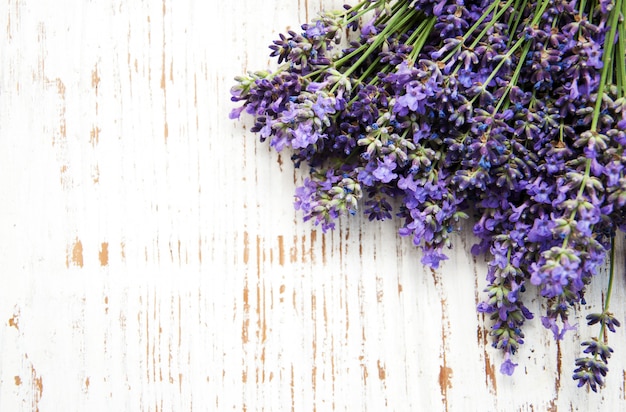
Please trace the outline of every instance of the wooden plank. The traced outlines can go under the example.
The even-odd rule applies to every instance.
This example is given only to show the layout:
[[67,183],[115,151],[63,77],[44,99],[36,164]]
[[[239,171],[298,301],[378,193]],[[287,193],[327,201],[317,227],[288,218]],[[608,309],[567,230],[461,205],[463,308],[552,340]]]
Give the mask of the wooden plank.
[[[623,410],[626,406],[626,355],[616,342],[625,342],[624,330],[611,337],[616,346],[606,387],[600,395],[576,389],[570,375],[580,342],[596,331],[578,320],[580,330],[557,345],[537,319],[526,327],[527,342],[517,358],[520,366],[512,379],[498,373],[501,356],[490,347],[483,317],[474,310],[483,295],[485,263],[470,256],[471,235],[459,236],[451,259],[437,272],[421,267],[419,251],[397,235],[397,222],[371,223],[359,217],[339,222],[337,231],[325,234],[301,220],[292,207],[293,189],[304,173],[291,167],[287,154],[277,155],[248,132],[251,123],[229,121],[229,90],[234,75],[270,65],[266,46],[287,26],[294,28],[336,1],[243,0],[230,2],[113,0],[97,2],[8,0],[0,13],[4,41],[0,42],[0,174],[2,193],[0,208],[0,411],[138,411],[245,410],[249,411],[406,410]],[[623,264],[616,282],[613,306],[619,319],[625,320]],[[602,278],[590,288],[588,302],[598,302],[605,282]],[[529,306],[539,315],[542,301],[535,300]],[[624,262],[624,242],[620,237],[619,262]]]

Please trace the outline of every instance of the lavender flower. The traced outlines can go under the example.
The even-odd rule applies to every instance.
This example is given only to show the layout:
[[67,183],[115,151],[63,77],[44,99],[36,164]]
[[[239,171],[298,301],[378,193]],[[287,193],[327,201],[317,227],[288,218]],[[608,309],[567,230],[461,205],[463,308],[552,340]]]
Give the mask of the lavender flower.
[[505,353],[500,372],[511,376],[517,364],[511,359],[524,342],[523,325],[534,316],[523,303],[527,284],[535,286],[547,303],[540,322],[559,340],[576,327],[571,320],[570,308],[584,302],[585,291],[610,254],[611,268],[609,286],[602,312],[588,316],[589,323],[600,325],[601,335],[583,343],[585,356],[577,359],[573,379],[595,391],[603,385],[611,352],[603,333],[621,325],[608,310],[613,270],[614,238],[618,230],[626,231],[626,54],[626,0],[583,3],[541,0],[493,2],[485,0],[367,0],[339,11],[327,11],[311,22],[280,36],[269,48],[279,65],[273,72],[261,71],[237,77],[231,99],[243,105],[232,110],[230,118],[238,118],[244,112],[254,117],[253,131],[278,151],[290,149],[295,166],[309,165],[309,175],[296,190],[295,208],[324,231],[332,229],[340,216],[357,214],[361,200],[368,220],[402,219],[399,235],[409,237],[422,252],[422,263],[436,269],[445,261],[460,221],[474,215],[473,233],[479,240],[472,248],[474,254],[488,254],[486,298],[476,308],[489,319],[493,346]]

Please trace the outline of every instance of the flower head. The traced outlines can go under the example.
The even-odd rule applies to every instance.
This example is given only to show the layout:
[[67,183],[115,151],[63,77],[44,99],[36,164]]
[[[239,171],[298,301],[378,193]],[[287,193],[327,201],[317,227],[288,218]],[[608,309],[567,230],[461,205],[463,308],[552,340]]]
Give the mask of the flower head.
[[[489,319],[493,346],[505,353],[500,372],[511,376],[517,364],[511,358],[524,342],[523,325],[534,316],[524,304],[527,284],[534,285],[547,304],[540,321],[559,341],[573,327],[569,310],[584,302],[585,291],[615,247],[615,232],[626,229],[626,69],[623,10],[626,0],[589,2],[514,2],[427,0],[378,2],[370,0],[337,11],[325,12],[296,31],[280,34],[269,48],[280,66],[273,71],[260,71],[236,77],[230,100],[243,104],[228,115],[235,119],[245,112],[255,118],[252,130],[277,151],[291,149],[296,166],[307,164],[311,171],[296,192],[295,208],[324,231],[332,229],[337,219],[363,211],[369,220],[401,219],[399,234],[408,237],[422,252],[422,264],[437,269],[446,258],[462,219],[474,216],[473,233],[478,239],[471,253],[490,255],[484,299],[476,308]],[[609,291],[601,312],[587,316],[590,325],[599,324],[601,335],[583,343],[585,356],[576,360],[575,381],[594,390],[603,385],[611,352],[603,334],[621,325],[608,309]]]

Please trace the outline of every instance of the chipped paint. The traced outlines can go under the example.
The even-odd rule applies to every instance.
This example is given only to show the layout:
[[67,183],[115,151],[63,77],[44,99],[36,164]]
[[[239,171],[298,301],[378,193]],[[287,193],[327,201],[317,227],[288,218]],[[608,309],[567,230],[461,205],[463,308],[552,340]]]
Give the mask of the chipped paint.
[[82,242],[77,237],[73,244],[67,248],[66,259],[66,266],[68,269],[71,265],[83,268],[83,247]]
[[[57,92],[61,100],[61,107],[59,115],[59,134],[62,139],[65,139],[67,136],[66,111],[65,101],[66,99],[65,94],[66,96],[66,87],[64,83],[63,83],[61,79],[57,78],[56,80]],[[54,139],[53,144],[54,146]]]
[[100,83],[101,79],[98,73],[98,66],[97,63],[94,67],[94,69],[91,74],[91,85],[95,90],[97,96],[98,93],[98,87]]
[[43,382],[43,378],[37,374],[37,372],[34,367],[31,366],[31,371],[32,393],[32,411],[39,412],[39,404],[43,394],[44,388]]
[[386,372],[384,366],[382,365],[380,360],[377,360],[378,375],[379,379],[379,380],[384,381],[386,378]]
[[90,138],[89,142],[90,142],[92,146],[96,146],[99,142],[99,138],[101,130],[100,128],[94,125],[90,131]]
[[98,258],[101,266],[107,266],[109,262],[109,247],[108,242],[102,242],[101,245]]
[[248,264],[249,260],[249,256],[250,252],[249,247],[249,236],[247,231],[244,231],[243,236],[243,262],[244,264]]
[[250,307],[249,298],[249,290],[246,282],[243,291],[243,301],[244,319],[242,324],[241,337],[242,343],[244,344],[248,343],[249,339],[249,311]]
[[290,248],[290,263],[294,263],[298,261],[297,256],[298,256],[297,241],[297,236],[295,235],[294,234],[292,242],[292,246]]
[[284,266],[285,262],[284,240],[284,236],[280,235],[278,237],[279,261],[279,265]]
[[19,331],[19,316],[18,314],[15,314],[8,320],[7,324],[11,327],[15,327],[14,328]]
[[444,353],[443,357],[443,364],[440,366],[438,380],[440,388],[444,410],[447,411],[449,410],[449,406],[448,391],[452,386],[452,377],[453,373],[451,368],[447,366],[446,356]]
[[[80,2],[76,0],[25,7],[26,0],[7,0],[0,16],[7,41],[1,42],[3,91],[0,95],[0,165],[4,166],[2,228],[0,261],[2,286],[0,309],[3,313],[1,410],[92,410],[104,404],[108,410],[389,411],[487,410],[491,411],[626,410],[625,352],[617,348],[610,361],[606,388],[600,395],[577,390],[571,380],[571,347],[578,348],[588,330],[578,308],[570,314],[580,329],[558,345],[540,324],[541,302],[525,300],[536,316],[514,361],[520,364],[514,377],[504,377],[497,371],[503,355],[491,347],[489,315],[476,314],[475,307],[484,297],[485,262],[470,255],[471,234],[454,239],[450,257],[436,272],[422,267],[420,249],[396,235],[399,222],[369,222],[361,216],[337,221],[337,230],[324,233],[289,207],[290,197],[308,170],[293,168],[288,150],[277,154],[249,132],[253,120],[230,121],[226,116],[234,105],[228,98],[233,76],[269,65],[266,46],[288,24],[295,30],[329,3],[341,8],[343,2],[275,0],[272,4],[249,0],[233,2]],[[626,331],[619,329],[610,341],[626,341]],[[624,299],[616,293],[612,301],[617,313]],[[207,24],[207,15],[219,16],[219,24]],[[625,279],[618,278],[615,290],[624,290]],[[592,286],[588,300],[602,292]]]

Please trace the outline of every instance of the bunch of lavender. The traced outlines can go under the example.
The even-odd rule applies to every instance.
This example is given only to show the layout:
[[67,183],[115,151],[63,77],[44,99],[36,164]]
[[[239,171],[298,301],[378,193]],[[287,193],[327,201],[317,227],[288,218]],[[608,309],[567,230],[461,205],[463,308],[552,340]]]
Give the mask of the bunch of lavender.
[[479,240],[471,251],[476,254],[489,253],[487,297],[477,308],[491,317],[493,345],[505,352],[501,372],[511,375],[515,367],[512,358],[524,338],[522,325],[533,316],[521,299],[528,285],[536,286],[547,303],[541,322],[558,340],[573,327],[569,321],[569,309],[584,302],[585,289],[610,255],[609,288],[600,313],[588,315],[589,324],[600,324],[600,336],[583,343],[585,356],[577,360],[573,378],[594,390],[603,385],[610,353],[606,332],[620,325],[609,310],[616,232],[626,229],[626,153],[626,0],[512,0],[496,2],[485,0],[366,0],[338,11],[325,12],[299,32],[289,31],[270,47],[280,66],[273,72],[261,71],[236,78],[231,100],[244,103],[230,115],[237,119],[243,110],[254,117],[254,131],[278,151],[289,148],[296,166],[307,163],[311,173],[297,189],[295,207],[326,232],[340,215],[355,214],[361,204],[369,220],[402,219],[400,235],[409,236],[423,251],[422,263],[437,269],[462,219],[475,216],[473,231]]

